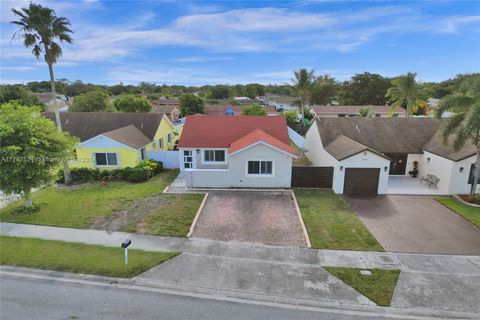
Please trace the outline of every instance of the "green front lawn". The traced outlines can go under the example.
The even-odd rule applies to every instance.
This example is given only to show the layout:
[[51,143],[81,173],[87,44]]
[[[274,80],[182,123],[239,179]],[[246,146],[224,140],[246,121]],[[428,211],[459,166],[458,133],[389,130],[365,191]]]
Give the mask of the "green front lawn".
[[469,206],[463,203],[452,197],[437,197],[436,200],[442,204],[455,212],[459,215],[471,222],[473,224],[480,228],[480,208],[476,207]]
[[179,172],[175,170],[167,170],[144,183],[114,182],[103,185],[95,183],[70,189],[58,189],[52,186],[33,193],[33,203],[40,206],[40,210],[32,214],[19,215],[14,213],[14,209],[22,205],[22,200],[0,210],[0,221],[9,222],[79,228],[90,228],[136,232],[169,236],[186,236],[190,226],[203,198],[203,195],[172,195],[162,194],[164,188],[172,182]]
[[25,238],[0,236],[0,264],[42,269],[107,276],[116,277],[132,277],[141,273],[177,255],[179,253],[165,252],[149,252],[131,249],[129,251],[129,262],[127,266],[124,265],[124,250],[120,248],[115,248],[58,241],[44,240],[33,238]]
[[[353,288],[367,297],[378,305],[383,306],[389,306],[397,283],[400,272],[400,270],[368,269],[347,268],[339,267],[323,267],[328,271],[349,285]],[[371,275],[362,275],[359,270],[367,270],[371,272]]]
[[372,251],[384,251],[383,248],[342,198],[329,189],[296,189],[295,193],[306,228],[313,247],[323,249],[351,250]]

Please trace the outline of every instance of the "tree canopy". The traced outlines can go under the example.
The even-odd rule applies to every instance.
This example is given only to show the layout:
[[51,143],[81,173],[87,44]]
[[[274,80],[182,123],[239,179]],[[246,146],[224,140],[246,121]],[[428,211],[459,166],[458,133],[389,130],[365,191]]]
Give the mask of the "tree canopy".
[[241,110],[241,114],[244,115],[250,115],[263,116],[267,115],[266,109],[262,106],[258,104],[255,103],[248,106],[244,106]]
[[232,93],[229,87],[225,85],[215,85],[217,86],[213,86],[209,89],[210,91],[210,98],[213,99],[227,99],[231,97],[232,95]]
[[0,104],[4,104],[13,101],[18,101],[19,104],[26,106],[36,106],[40,107],[44,111],[46,106],[41,102],[39,98],[35,96],[28,90],[25,87],[17,85],[5,85],[0,87]]
[[113,101],[113,105],[118,111],[127,112],[150,112],[152,107],[146,98],[142,96],[138,96],[131,94],[125,94],[118,97]]
[[40,116],[39,109],[35,107],[23,106],[14,101],[0,106],[0,189],[8,194],[13,193],[19,194],[24,193],[26,207],[32,207],[30,194],[32,188],[40,187],[52,180],[53,169],[58,168],[64,159],[71,157],[74,147],[78,140],[58,130],[52,121]]
[[182,115],[182,116],[198,114],[198,113],[202,114],[205,112],[204,107],[205,109],[205,104],[203,100],[199,97],[193,94],[185,94],[180,97],[180,111]]
[[81,94],[74,98],[73,102],[70,108],[70,111],[77,112],[108,112],[114,110],[111,104],[109,95],[105,92],[100,90],[96,90]]
[[336,87],[337,87],[335,79],[327,75],[323,75],[316,78],[311,89],[310,98],[310,103],[318,105],[327,105],[331,103],[335,99],[336,93]]
[[355,75],[348,81],[342,83],[339,88],[339,101],[341,105],[385,105],[387,101],[386,96],[387,91],[392,85],[390,79],[377,74],[365,72],[364,73]]

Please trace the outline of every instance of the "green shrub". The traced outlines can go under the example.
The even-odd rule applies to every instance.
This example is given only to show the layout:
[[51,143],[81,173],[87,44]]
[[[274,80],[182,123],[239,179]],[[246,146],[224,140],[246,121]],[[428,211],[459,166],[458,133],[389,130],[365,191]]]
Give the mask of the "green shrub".
[[146,172],[148,177],[150,178],[163,171],[163,164],[164,163],[153,160],[144,160],[136,167],[139,168],[143,168]]
[[110,171],[110,174],[111,180],[121,180],[123,179],[124,169],[114,169]]
[[126,179],[129,182],[134,182],[132,183],[138,182],[142,182],[148,180],[149,177],[148,176],[147,171],[142,168],[138,168],[138,167],[130,170],[128,175]]
[[100,170],[98,169],[84,168],[72,168],[70,172],[71,172],[71,177],[74,182],[92,182],[99,181],[100,179]]

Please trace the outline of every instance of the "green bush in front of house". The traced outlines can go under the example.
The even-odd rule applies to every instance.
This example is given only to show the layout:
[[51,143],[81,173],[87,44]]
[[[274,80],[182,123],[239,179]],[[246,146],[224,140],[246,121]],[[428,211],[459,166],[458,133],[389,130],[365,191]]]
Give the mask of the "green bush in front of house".
[[[152,160],[143,160],[138,166],[133,168],[129,167],[121,169],[106,170],[101,170],[97,168],[73,168],[70,170],[73,183],[74,182],[83,183],[101,181],[117,181],[140,182],[145,181],[158,174],[163,171],[163,164],[164,163]],[[58,173],[57,183],[64,183],[63,170]]]

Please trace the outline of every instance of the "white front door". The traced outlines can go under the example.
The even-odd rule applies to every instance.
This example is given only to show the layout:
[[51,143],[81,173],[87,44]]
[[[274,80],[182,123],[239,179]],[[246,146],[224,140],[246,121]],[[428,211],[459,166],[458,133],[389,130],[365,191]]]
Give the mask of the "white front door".
[[184,167],[185,169],[189,169],[193,168],[193,150],[184,150],[183,153],[183,159]]

